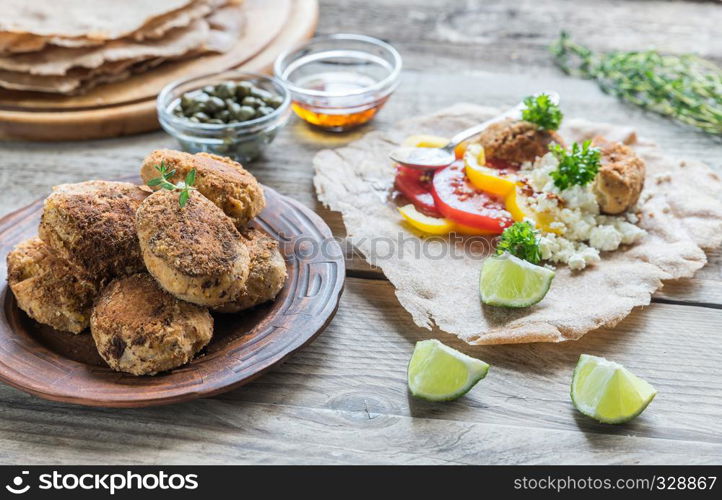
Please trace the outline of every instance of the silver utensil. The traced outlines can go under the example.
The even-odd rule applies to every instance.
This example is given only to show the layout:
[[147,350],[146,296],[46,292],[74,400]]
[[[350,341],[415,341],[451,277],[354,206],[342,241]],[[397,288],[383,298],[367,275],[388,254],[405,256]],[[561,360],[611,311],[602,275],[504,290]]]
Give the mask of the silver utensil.
[[[523,101],[502,114],[482,123],[469,128],[453,136],[448,144],[442,148],[401,147],[393,151],[389,156],[392,160],[406,167],[423,170],[438,169],[449,165],[455,161],[455,149],[459,144],[484,131],[488,126],[509,118],[516,119],[521,119],[521,112],[525,107]],[[559,95],[554,91],[536,93],[535,96],[547,94],[555,105],[559,103]]]

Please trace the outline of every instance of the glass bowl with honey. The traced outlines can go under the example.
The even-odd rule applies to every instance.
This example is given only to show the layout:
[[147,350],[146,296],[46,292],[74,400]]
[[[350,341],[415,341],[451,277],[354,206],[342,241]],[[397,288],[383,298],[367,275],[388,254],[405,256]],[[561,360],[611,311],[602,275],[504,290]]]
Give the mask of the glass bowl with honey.
[[401,56],[390,44],[372,37],[353,34],[335,34],[314,38],[302,45],[280,55],[274,66],[276,77],[284,83],[291,95],[293,111],[303,120],[325,130],[337,132],[348,130],[370,121],[384,105],[398,85],[402,64]]

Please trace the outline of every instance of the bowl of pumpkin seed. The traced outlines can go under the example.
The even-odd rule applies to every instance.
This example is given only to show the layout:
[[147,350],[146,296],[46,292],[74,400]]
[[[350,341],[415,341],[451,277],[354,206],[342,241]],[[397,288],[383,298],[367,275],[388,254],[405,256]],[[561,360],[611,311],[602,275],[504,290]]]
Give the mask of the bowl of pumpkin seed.
[[236,71],[226,71],[175,81],[163,88],[157,99],[158,118],[163,129],[178,140],[183,150],[191,153],[206,152],[230,157],[242,163],[256,159],[273,140],[290,116],[290,95],[281,80],[265,75]]

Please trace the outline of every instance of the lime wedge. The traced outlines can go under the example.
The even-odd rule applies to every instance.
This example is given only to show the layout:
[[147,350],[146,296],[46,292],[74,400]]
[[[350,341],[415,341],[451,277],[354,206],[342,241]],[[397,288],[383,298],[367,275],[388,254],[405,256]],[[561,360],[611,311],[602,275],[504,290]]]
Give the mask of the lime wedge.
[[601,422],[614,424],[627,422],[639,415],[649,404],[655,396],[657,392],[650,384],[631,373],[620,364],[606,360],[605,358],[582,354],[574,371],[571,388],[571,398],[574,405],[580,412]]
[[555,274],[552,270],[529,263],[510,254],[506,253],[500,256],[493,256],[486,259],[482,267],[480,281],[480,290],[482,302],[489,305],[518,308],[531,306],[542,300],[548,291]]
[[432,401],[448,401],[456,399],[468,392],[477,382],[485,377],[489,368],[488,364],[445,345],[437,340],[431,339],[417,342],[408,367],[408,385],[412,394],[417,397]]

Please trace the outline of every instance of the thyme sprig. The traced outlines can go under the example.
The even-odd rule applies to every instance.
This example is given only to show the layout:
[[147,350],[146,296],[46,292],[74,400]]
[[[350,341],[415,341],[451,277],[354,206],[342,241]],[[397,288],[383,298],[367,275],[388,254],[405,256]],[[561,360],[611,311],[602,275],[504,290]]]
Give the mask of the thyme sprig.
[[596,80],[603,91],[646,109],[696,127],[711,134],[722,134],[722,69],[715,64],[692,54],[674,55],[663,55],[653,50],[623,52],[595,53],[588,48],[572,41],[567,33],[563,32],[550,48],[557,64],[567,74]]
[[175,175],[176,169],[171,169],[162,162],[160,164],[153,167],[159,172],[160,176],[147,181],[147,185],[151,187],[155,187],[159,186],[163,189],[171,191],[180,191],[179,200],[179,205],[181,208],[186,205],[190,197],[190,191],[198,189],[194,187],[196,176],[196,169],[194,168],[187,173],[185,179],[176,183],[172,183],[170,179]]

